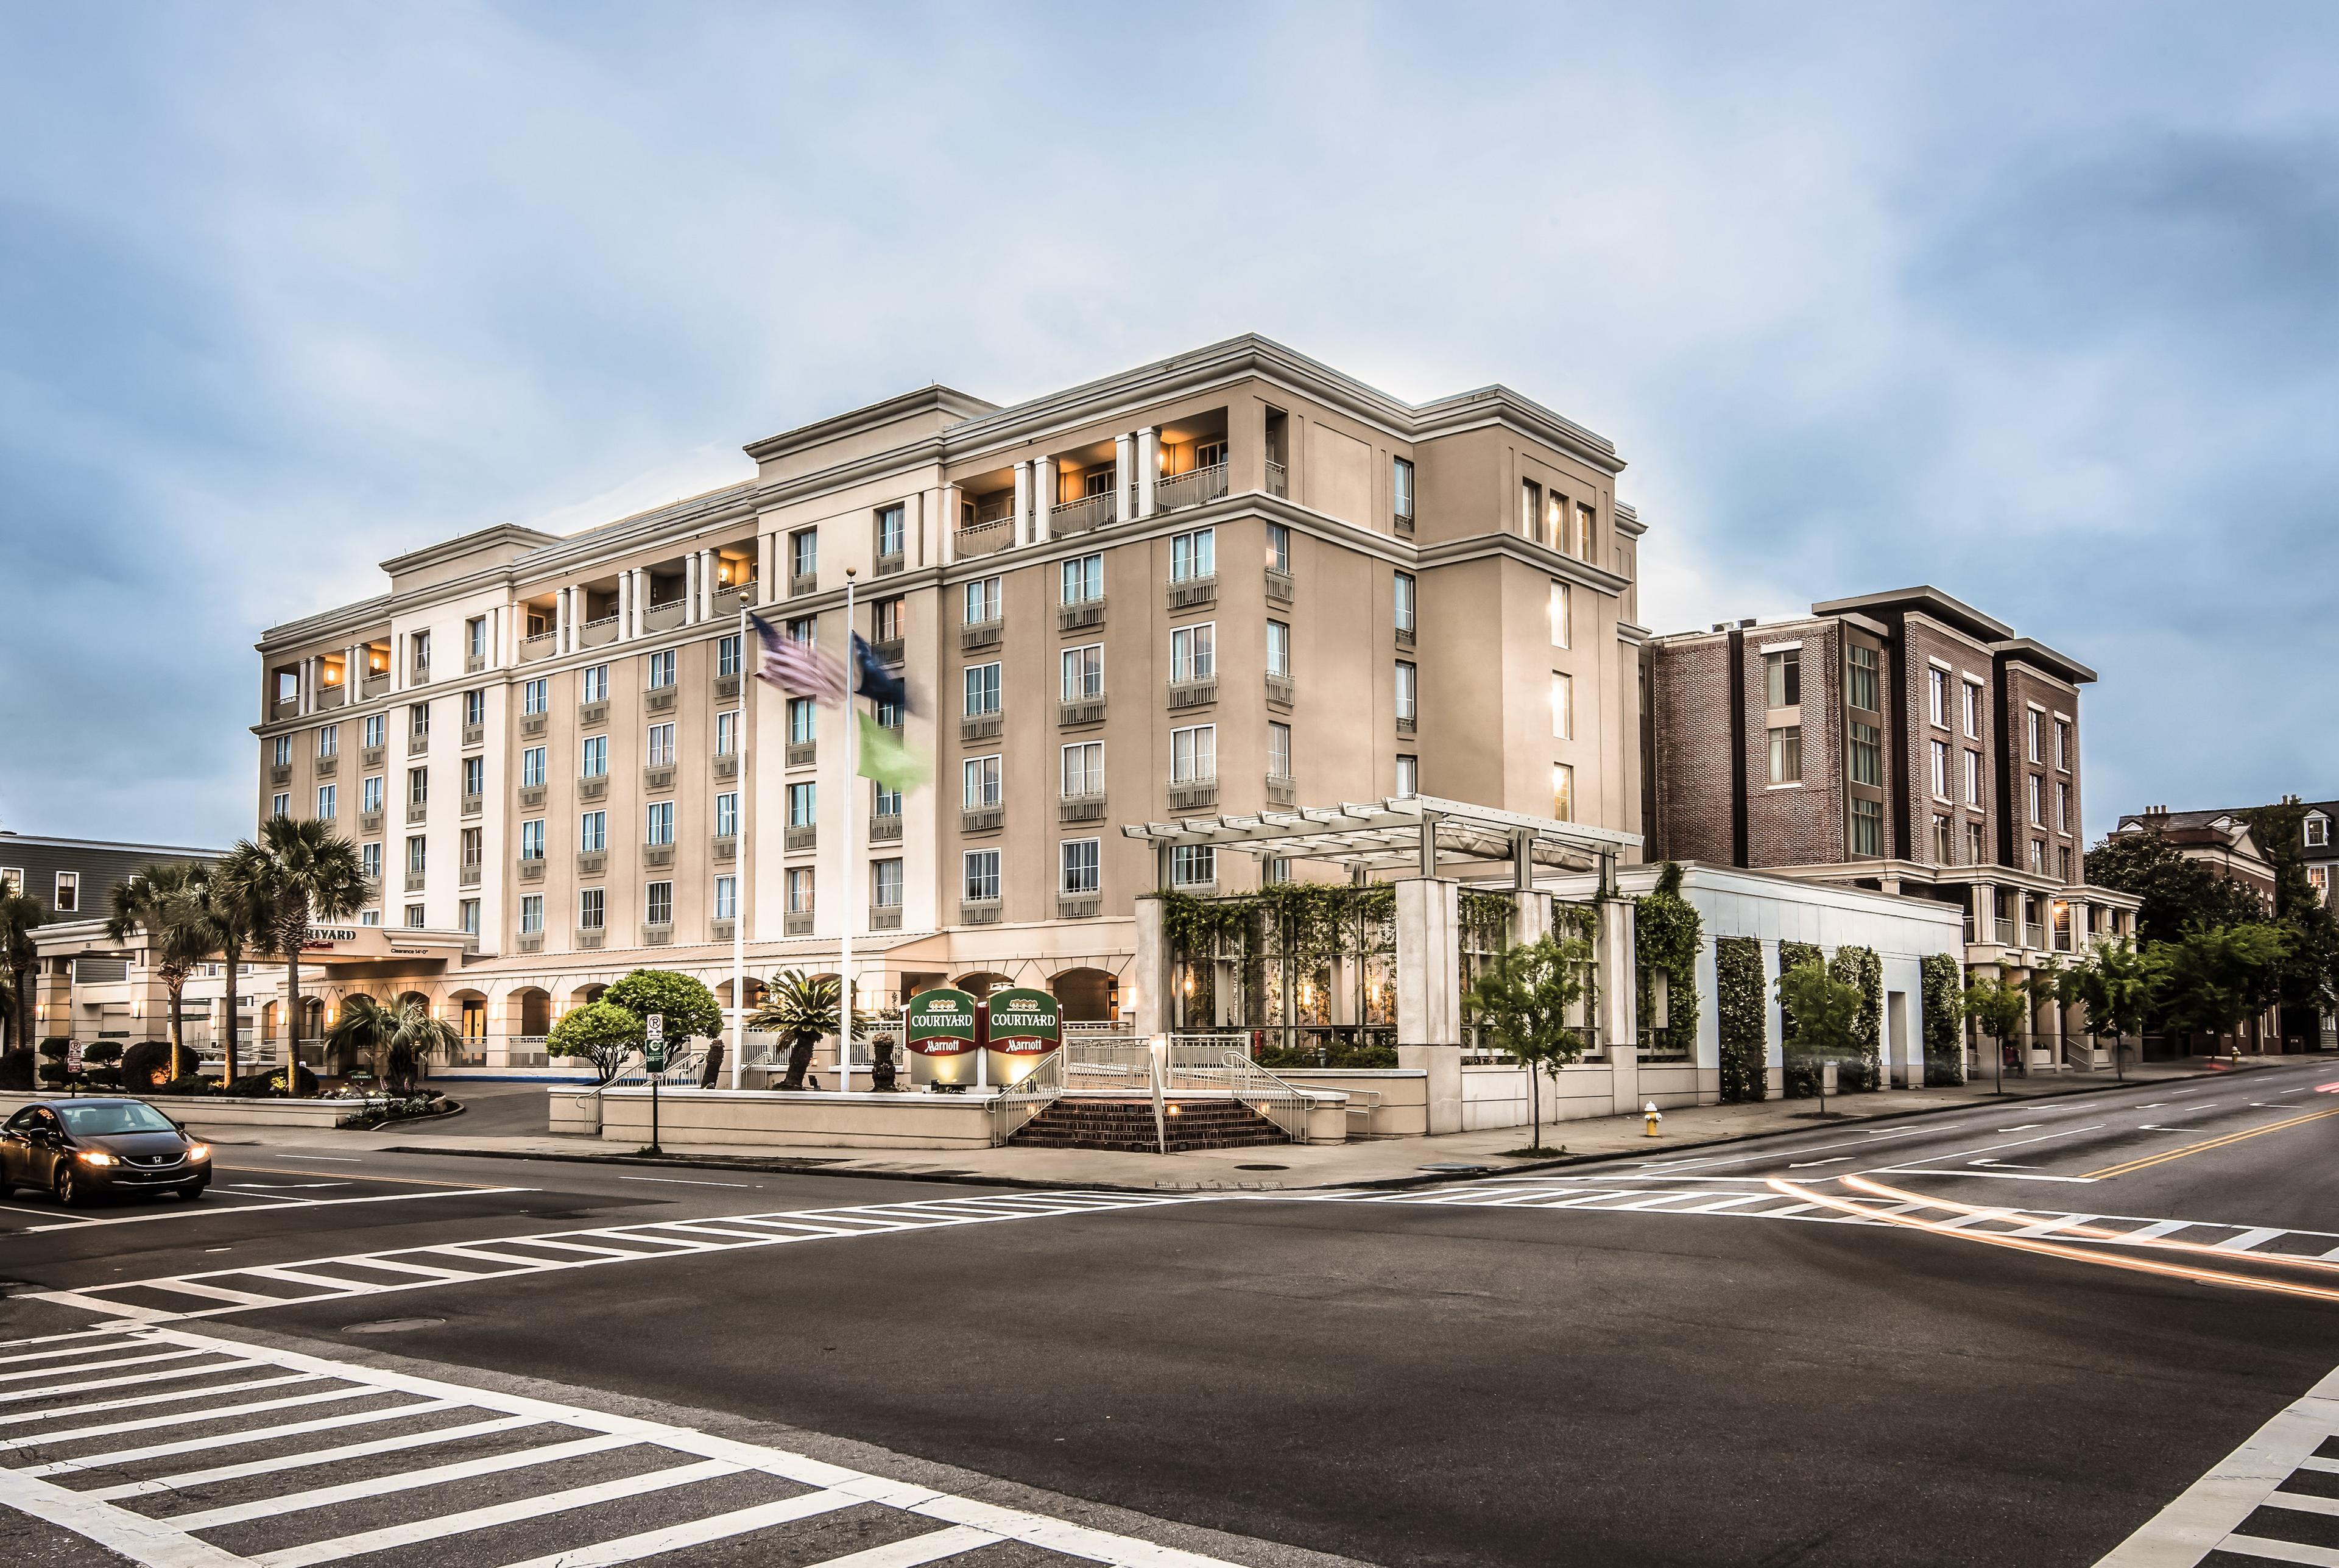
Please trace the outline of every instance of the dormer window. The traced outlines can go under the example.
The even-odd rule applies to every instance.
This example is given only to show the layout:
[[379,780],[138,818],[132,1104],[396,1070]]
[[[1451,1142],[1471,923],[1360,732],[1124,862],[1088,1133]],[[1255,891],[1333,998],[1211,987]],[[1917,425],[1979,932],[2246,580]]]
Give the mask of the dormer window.
[[2329,841],[2329,819],[2321,813],[2313,813],[2306,816],[2304,823],[2304,844],[2309,847],[2327,847]]

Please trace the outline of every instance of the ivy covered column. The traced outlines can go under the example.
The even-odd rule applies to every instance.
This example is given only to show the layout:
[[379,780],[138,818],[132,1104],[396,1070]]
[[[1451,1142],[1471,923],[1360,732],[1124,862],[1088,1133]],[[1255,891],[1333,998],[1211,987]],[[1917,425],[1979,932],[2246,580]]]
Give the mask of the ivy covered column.
[[1395,962],[1398,1066],[1426,1070],[1427,1131],[1432,1134],[1462,1131],[1459,883],[1451,878],[1417,877],[1396,881]]

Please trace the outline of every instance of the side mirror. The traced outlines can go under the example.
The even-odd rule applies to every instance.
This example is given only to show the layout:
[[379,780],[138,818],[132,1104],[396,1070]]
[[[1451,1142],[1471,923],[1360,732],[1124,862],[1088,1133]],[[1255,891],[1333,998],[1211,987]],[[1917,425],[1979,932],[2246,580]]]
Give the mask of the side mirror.
[[172,1124],[178,1131],[184,1133],[187,1129],[186,1123],[172,1118]]

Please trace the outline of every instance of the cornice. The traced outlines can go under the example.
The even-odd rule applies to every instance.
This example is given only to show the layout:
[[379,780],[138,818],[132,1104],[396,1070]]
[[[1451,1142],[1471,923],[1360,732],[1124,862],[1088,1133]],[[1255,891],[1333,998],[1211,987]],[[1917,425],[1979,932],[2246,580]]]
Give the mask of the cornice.
[[380,569],[391,575],[424,568],[450,558],[506,544],[528,545],[531,548],[559,543],[561,536],[549,535],[518,525],[506,522],[394,557],[379,563]]
[[760,464],[827,442],[863,433],[924,412],[938,411],[954,416],[957,423],[997,410],[998,405],[937,383],[933,384],[748,443],[744,449],[747,455]]

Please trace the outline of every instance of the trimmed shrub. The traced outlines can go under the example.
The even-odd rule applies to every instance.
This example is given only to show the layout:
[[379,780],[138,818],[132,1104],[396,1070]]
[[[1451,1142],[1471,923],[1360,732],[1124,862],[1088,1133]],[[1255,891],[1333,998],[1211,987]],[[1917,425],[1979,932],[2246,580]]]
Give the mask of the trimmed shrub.
[[[281,1081],[282,1069],[240,1076],[227,1086],[227,1092],[235,1097],[260,1098],[283,1095],[285,1091]],[[297,1087],[300,1094],[305,1096],[315,1093],[317,1080],[314,1073],[304,1065],[298,1069]]]
[[[1790,1055],[1784,1071],[1785,1099],[1817,1098],[1822,1079],[1818,1066],[1808,1061],[1797,1062]],[[1816,944],[1783,940],[1780,945],[1780,972],[1783,974],[1806,963],[1825,962],[1823,951]],[[1782,1009],[1782,1043],[1791,1042],[1795,1037],[1795,1027],[1791,1012]]]
[[67,1058],[71,1042],[64,1037],[51,1037],[42,1040],[38,1048],[40,1057],[46,1061],[63,1063]]
[[1663,1032],[1668,1046],[1693,1050],[1700,1014],[1695,966],[1703,941],[1702,921],[1694,907],[1679,895],[1683,873],[1677,863],[1666,862],[1651,893],[1636,900],[1634,937],[1638,1016],[1645,1021],[1653,1011],[1652,975],[1660,971],[1667,974],[1668,1023]]
[[1920,962],[1926,1080],[1927,1087],[1960,1085],[1966,1081],[1966,1058],[1963,1035],[1963,965],[1954,954],[1941,953],[1927,955]]
[[67,1083],[68,1075],[64,1063],[61,1061],[44,1061],[37,1070],[41,1084],[52,1087],[63,1087]]
[[167,1040],[147,1040],[127,1047],[122,1057],[121,1076],[123,1083],[133,1093],[143,1093],[174,1076],[172,1047]]
[[1860,1032],[1864,1060],[1839,1065],[1839,1091],[1870,1090],[1880,1088],[1882,1079],[1881,1036],[1882,996],[1880,960],[1872,949],[1858,946],[1841,947],[1830,966],[1831,977],[1856,987],[1861,991],[1862,1001],[1856,1026]]
[[18,1047],[0,1052],[0,1091],[30,1091],[35,1087],[35,1054],[31,1049]]
[[1259,1065],[1269,1070],[1323,1069],[1356,1070],[1394,1068],[1399,1064],[1395,1046],[1366,1045],[1327,1040],[1324,1045],[1296,1048],[1261,1045],[1257,1057]]
[[162,1084],[153,1086],[151,1092],[159,1095],[204,1095],[211,1092],[210,1081],[200,1075],[190,1073],[168,1080]]
[[1732,1103],[1762,1100],[1766,1096],[1767,1027],[1768,1011],[1759,939],[1748,937],[1718,938],[1715,942],[1722,1100]]

